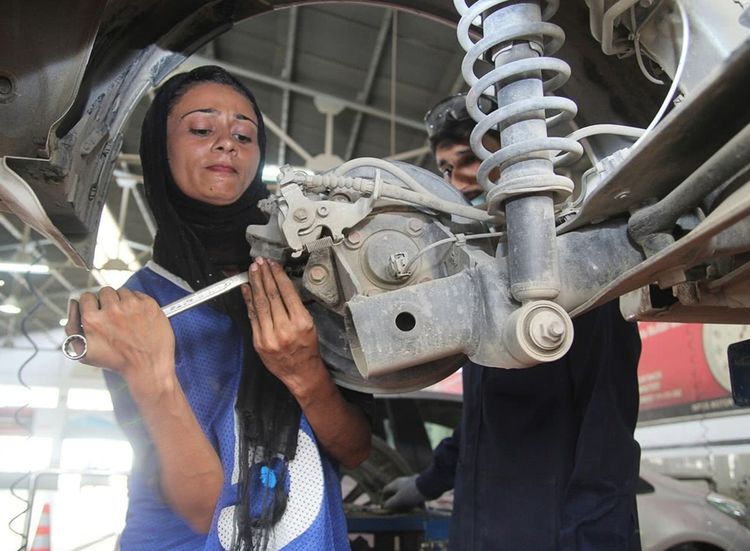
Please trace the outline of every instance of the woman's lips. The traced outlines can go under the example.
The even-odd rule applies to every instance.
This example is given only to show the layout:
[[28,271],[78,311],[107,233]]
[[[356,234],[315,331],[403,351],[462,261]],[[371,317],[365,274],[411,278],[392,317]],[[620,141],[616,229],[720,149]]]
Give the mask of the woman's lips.
[[237,172],[232,166],[224,165],[211,165],[207,167],[207,169],[214,172],[225,173],[232,173],[232,174]]

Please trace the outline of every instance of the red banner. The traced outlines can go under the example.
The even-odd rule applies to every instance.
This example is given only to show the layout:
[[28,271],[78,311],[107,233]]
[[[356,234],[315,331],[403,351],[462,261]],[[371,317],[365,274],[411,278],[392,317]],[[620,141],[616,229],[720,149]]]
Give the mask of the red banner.
[[730,343],[748,338],[748,326],[737,325],[685,324],[674,323],[640,322],[639,326],[643,347],[638,371],[640,391],[640,420],[647,420],[725,410],[734,408],[731,396],[726,349]]
[[[750,338],[750,326],[744,325],[690,324],[651,322],[639,322],[639,329],[642,341],[642,352],[638,370],[640,393],[640,420],[643,421],[733,409],[726,352],[728,344]],[[460,370],[426,390],[460,395],[462,387]]]

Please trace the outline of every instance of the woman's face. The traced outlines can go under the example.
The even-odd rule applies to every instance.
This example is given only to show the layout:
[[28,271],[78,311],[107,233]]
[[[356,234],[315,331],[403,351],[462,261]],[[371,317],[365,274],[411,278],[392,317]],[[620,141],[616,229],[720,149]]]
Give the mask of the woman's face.
[[170,171],[177,186],[187,196],[206,203],[219,206],[233,203],[244,193],[255,177],[260,161],[257,120],[252,104],[244,95],[227,85],[207,82],[190,87],[175,103],[167,119],[167,147]]

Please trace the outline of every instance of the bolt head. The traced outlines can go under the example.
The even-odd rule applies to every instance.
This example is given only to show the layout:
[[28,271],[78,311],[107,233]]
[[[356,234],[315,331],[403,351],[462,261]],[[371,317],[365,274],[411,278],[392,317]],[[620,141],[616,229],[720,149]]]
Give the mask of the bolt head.
[[532,317],[529,321],[528,334],[532,342],[541,349],[548,350],[553,350],[563,343],[565,335],[565,325],[556,312],[547,310],[543,310]]
[[362,236],[360,232],[356,231],[351,231],[346,238],[346,242],[347,244],[355,247],[360,245],[362,241]]
[[308,276],[311,282],[318,284],[323,283],[327,279],[328,275],[328,270],[324,266],[315,264],[308,269]]
[[319,206],[317,210],[317,214],[321,217],[325,217],[328,215],[329,211],[327,207],[325,206]]
[[561,319],[555,319],[548,324],[547,329],[549,336],[555,339],[561,339],[565,332],[565,326]]
[[299,208],[294,211],[293,216],[294,220],[298,222],[303,222],[308,219],[308,214],[306,210],[302,208]]
[[407,227],[409,231],[413,234],[417,234],[421,233],[424,227],[423,221],[417,218],[412,218],[408,220]]

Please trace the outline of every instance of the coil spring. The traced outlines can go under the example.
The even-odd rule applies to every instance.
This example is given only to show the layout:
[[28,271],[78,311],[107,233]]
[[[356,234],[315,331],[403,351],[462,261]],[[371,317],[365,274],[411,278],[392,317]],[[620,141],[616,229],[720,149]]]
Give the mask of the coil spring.
[[[489,151],[481,142],[488,131],[502,124],[512,125],[517,122],[537,118],[540,111],[544,113],[546,126],[550,127],[574,117],[577,113],[577,104],[568,98],[541,95],[512,102],[485,113],[479,106],[480,95],[494,87],[498,90],[515,81],[541,75],[543,92],[551,92],[561,87],[570,78],[570,67],[562,60],[546,56],[554,54],[563,44],[565,36],[561,27],[545,21],[557,12],[560,0],[547,0],[545,9],[540,20],[505,26],[498,32],[474,42],[468,33],[472,22],[484,13],[496,9],[501,11],[509,0],[479,0],[469,8],[463,0],[454,0],[454,4],[461,17],[457,30],[458,40],[466,52],[462,64],[462,74],[470,88],[466,99],[468,112],[477,123],[470,137],[470,147],[482,161],[476,177],[486,192],[491,211],[499,211],[503,202],[513,196],[552,191],[556,206],[565,202],[572,192],[574,185],[569,178],[555,174],[552,169],[539,173],[507,176],[503,170],[522,161],[534,159],[550,160],[557,152],[570,153],[553,160],[554,167],[562,157],[579,158],[583,152],[579,142],[565,138],[533,136],[504,146],[496,152]],[[518,40],[528,41],[532,48],[542,51],[544,56],[517,60],[498,66],[481,78],[474,73],[474,65],[492,49],[501,44],[510,44]],[[501,173],[496,182],[491,181],[490,174],[497,167]],[[546,111],[557,113],[547,118]]]

